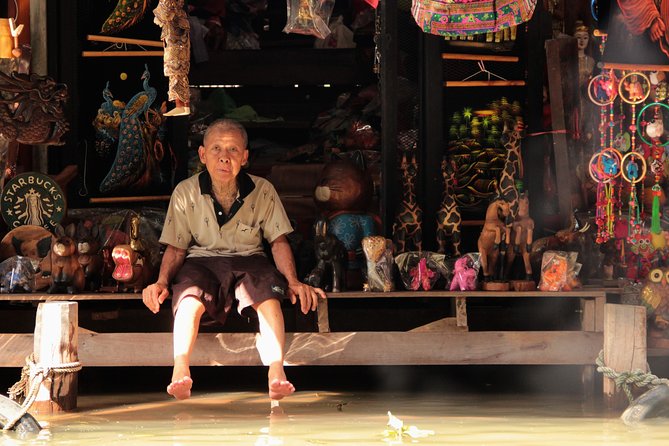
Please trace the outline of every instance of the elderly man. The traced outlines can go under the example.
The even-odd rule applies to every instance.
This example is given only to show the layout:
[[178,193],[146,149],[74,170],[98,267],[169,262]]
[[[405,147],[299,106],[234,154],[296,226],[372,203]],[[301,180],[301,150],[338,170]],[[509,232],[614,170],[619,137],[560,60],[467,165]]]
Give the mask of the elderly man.
[[[157,281],[143,289],[143,302],[155,314],[168,296],[171,283],[174,320],[174,368],[171,382],[167,387],[167,393],[180,400],[190,397],[193,383],[189,367],[191,355],[201,318],[205,312],[223,324],[236,299],[239,314],[256,311],[258,316],[263,359],[269,363],[268,382],[270,399],[278,400],[294,392],[294,386],[287,380],[283,366],[284,354],[284,323],[280,303],[286,295],[294,304],[299,300],[303,314],[316,309],[318,298],[325,298],[325,292],[298,281],[293,255],[286,236],[292,229],[275,188],[266,180],[240,171],[248,159],[246,130],[236,121],[222,119],[211,124],[205,133],[203,142],[198,151],[201,162],[205,164],[206,170],[179,183],[172,194],[160,240],[166,247]],[[262,238],[269,242],[276,267],[263,255]]]

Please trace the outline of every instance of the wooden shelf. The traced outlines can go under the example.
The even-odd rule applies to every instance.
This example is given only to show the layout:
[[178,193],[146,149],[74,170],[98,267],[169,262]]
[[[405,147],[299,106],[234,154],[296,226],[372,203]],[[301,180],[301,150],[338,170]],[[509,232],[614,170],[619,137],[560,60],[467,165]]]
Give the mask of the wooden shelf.
[[266,85],[289,86],[296,84],[314,85],[331,84],[344,84],[348,85],[362,83],[369,74],[364,74],[356,59],[355,49],[334,49],[276,48],[257,50],[230,50],[210,53],[208,61],[192,66],[189,75],[190,85],[233,85],[256,86]]

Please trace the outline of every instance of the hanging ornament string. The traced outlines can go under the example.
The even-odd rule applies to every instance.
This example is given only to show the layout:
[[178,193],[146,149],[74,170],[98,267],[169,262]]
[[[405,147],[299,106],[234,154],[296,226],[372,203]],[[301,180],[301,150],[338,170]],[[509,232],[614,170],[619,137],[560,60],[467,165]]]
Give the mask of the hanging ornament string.
[[636,151],[636,105],[644,102],[650,94],[651,90],[651,85],[650,81],[646,75],[640,72],[632,72],[624,75],[618,85],[618,92],[622,101],[631,105],[631,117],[632,121],[629,128],[631,135],[631,150]]
[[597,206],[595,220],[598,227],[596,242],[601,244],[612,238],[615,220],[614,205],[614,180],[620,176],[621,172],[622,157],[618,151],[612,148],[605,148],[591,157],[589,164],[589,172],[592,179],[598,184],[597,195]]
[[628,240],[641,232],[641,228],[642,224],[640,210],[637,194],[637,183],[641,182],[645,177],[647,170],[647,165],[644,156],[637,152],[630,151],[621,159],[621,167],[622,177],[629,183],[630,189],[628,223]]
[[[635,71],[623,75],[618,85],[618,92],[621,100],[631,106],[631,122],[629,126],[631,137],[630,153],[637,153],[636,140],[637,120],[636,105],[642,103],[649,97],[651,90],[651,83],[648,77],[643,73]],[[636,197],[636,183],[630,183],[631,195],[629,212],[630,220],[634,220],[628,222],[628,238],[632,237],[641,232],[645,213],[643,206],[645,195],[642,187],[642,191],[641,208]],[[634,157],[635,161],[639,157]]]
[[[660,198],[662,194],[660,183],[663,177],[663,170],[665,153],[664,148],[669,143],[669,139],[662,141],[665,136],[664,133],[663,108],[665,113],[669,113],[669,105],[658,102],[654,102],[643,107],[639,113],[636,127],[636,131],[643,142],[650,146],[650,169],[654,177],[654,184],[651,189],[653,198],[652,202],[651,223],[651,233],[656,234],[660,234],[661,230],[660,221]],[[649,109],[653,111],[653,117],[648,121],[644,119],[644,113]]]
[[596,243],[604,243],[612,237],[615,217],[614,208],[614,181],[621,173],[621,165],[622,157],[618,151],[608,146],[607,141],[607,136],[612,134],[611,122],[607,119],[607,105],[609,118],[611,117],[614,101],[618,93],[613,73],[609,71],[593,77],[588,86],[588,94],[591,101],[600,107],[600,151],[594,154],[589,162],[589,173],[591,177],[597,184],[597,193],[596,216],[597,232]]

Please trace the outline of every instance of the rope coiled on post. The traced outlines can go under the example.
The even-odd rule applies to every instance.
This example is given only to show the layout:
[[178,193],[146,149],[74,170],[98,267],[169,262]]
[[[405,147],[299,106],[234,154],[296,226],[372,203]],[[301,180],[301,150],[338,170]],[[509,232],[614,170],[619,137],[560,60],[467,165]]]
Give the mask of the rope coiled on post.
[[26,359],[26,363],[22,368],[20,380],[8,389],[8,394],[11,399],[17,401],[23,394],[24,400],[18,415],[12,419],[3,427],[3,431],[11,430],[15,425],[28,411],[34,402],[41,384],[47,379],[51,378],[56,374],[73,373],[82,370],[82,365],[79,361],[47,366],[35,363],[34,354],[31,353]]
[[602,349],[596,359],[597,371],[601,373],[606,377],[614,381],[617,389],[623,389],[630,403],[634,400],[630,387],[633,385],[639,388],[648,387],[655,387],[662,384],[669,384],[669,379],[657,377],[649,372],[645,372],[639,369],[635,369],[627,372],[617,372],[613,369],[605,365],[603,356],[605,356]]

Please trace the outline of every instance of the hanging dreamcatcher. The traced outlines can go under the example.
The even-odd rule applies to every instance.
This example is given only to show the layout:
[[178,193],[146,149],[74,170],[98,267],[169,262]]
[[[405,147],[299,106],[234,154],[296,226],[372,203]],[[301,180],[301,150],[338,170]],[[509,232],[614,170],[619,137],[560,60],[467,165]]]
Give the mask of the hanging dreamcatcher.
[[647,166],[644,155],[636,150],[636,132],[637,122],[636,105],[644,102],[650,94],[651,84],[647,76],[640,72],[632,72],[624,75],[620,81],[618,87],[620,99],[631,107],[631,122],[629,127],[631,135],[630,150],[622,159],[622,171],[623,177],[629,184],[630,193],[628,203],[628,230],[627,239],[634,246],[643,229],[643,213],[638,199],[637,184],[643,180],[646,174]]
[[607,138],[612,131],[613,121],[608,115],[613,114],[613,104],[618,92],[616,79],[612,72],[604,72],[592,78],[588,86],[588,93],[591,101],[600,107],[600,150],[591,157],[588,167],[590,176],[597,185],[596,221],[597,227],[596,243],[606,243],[613,235],[615,219],[614,204],[615,181],[621,174],[622,157],[619,151],[607,144]]

